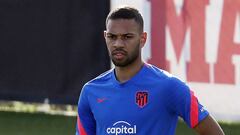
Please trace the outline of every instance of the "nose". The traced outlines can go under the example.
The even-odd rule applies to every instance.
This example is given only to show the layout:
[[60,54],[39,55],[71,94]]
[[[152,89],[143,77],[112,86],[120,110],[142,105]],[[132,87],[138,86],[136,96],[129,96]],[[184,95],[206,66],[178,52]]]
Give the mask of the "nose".
[[116,39],[113,45],[115,47],[124,47],[124,42],[121,38],[117,38],[119,39]]

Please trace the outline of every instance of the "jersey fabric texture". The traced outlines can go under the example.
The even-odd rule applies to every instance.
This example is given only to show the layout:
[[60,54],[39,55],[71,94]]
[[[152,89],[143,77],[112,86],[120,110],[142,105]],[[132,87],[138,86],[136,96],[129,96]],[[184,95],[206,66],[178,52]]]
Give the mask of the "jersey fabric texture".
[[179,116],[186,122],[188,126],[192,128],[194,127],[209,114],[203,107],[186,84],[174,76],[150,64],[144,64],[140,71],[128,81],[121,83],[115,77],[114,69],[111,69],[85,84],[81,92],[78,104],[78,114],[76,135],[143,135],[174,135]]

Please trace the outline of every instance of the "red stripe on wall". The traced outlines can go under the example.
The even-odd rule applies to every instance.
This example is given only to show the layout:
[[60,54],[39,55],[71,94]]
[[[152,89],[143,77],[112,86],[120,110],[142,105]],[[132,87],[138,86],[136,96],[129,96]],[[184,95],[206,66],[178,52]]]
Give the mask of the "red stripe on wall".
[[78,115],[77,120],[78,131],[80,135],[87,135],[87,134],[84,128],[83,127],[79,117]]
[[195,97],[193,92],[191,90],[191,101],[190,116],[191,126],[192,128],[196,126],[198,123],[198,102],[196,97]]

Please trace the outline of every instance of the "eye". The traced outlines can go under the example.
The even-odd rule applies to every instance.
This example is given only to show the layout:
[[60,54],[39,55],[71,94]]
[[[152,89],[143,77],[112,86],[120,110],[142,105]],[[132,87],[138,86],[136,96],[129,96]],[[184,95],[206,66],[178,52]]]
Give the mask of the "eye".
[[133,38],[133,36],[131,35],[125,35],[122,37],[126,40]]
[[117,37],[118,36],[112,35],[107,35],[106,37],[111,40],[115,40]]

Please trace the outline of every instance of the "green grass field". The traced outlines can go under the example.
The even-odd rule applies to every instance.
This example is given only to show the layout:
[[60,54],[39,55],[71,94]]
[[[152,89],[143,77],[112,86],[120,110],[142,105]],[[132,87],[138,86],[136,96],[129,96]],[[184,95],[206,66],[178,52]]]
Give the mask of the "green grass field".
[[[38,113],[26,113],[6,112],[0,112],[0,135],[74,135],[75,133],[75,126],[76,118],[74,117],[63,116],[57,115],[50,115]],[[221,124],[222,127],[225,132],[226,135],[240,135],[240,123],[238,124]],[[176,135],[195,135],[194,131],[193,131],[186,126],[183,122],[179,122],[176,133]]]

